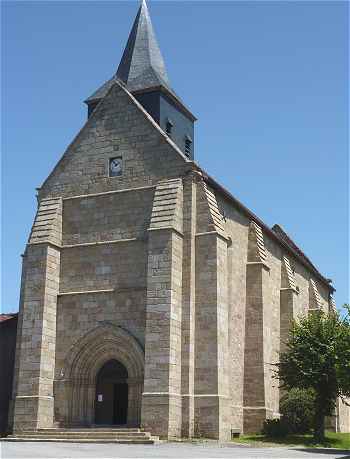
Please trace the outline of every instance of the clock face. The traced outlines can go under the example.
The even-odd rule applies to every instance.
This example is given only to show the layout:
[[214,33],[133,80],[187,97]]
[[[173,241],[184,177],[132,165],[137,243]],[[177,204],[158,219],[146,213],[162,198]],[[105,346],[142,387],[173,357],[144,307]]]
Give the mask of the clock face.
[[110,159],[109,166],[109,175],[112,176],[118,176],[122,174],[122,158],[120,157],[116,158],[114,158]]

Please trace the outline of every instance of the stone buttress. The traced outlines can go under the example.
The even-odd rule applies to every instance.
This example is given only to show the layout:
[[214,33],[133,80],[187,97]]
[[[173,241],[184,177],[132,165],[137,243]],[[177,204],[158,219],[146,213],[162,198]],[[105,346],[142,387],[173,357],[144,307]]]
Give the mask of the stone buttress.
[[280,351],[284,350],[291,324],[291,321],[296,317],[296,302],[298,291],[296,286],[295,277],[289,258],[285,255],[283,255],[281,263],[281,278],[280,301]]
[[229,439],[230,433],[229,415],[230,411],[229,386],[228,322],[227,251],[230,241],[225,231],[221,214],[219,210],[215,195],[203,180],[197,183],[197,216],[196,239],[195,245],[196,253],[195,265],[196,269],[195,298],[196,303],[195,352],[194,401],[194,425],[195,435],[224,440]]
[[267,253],[264,242],[264,238],[261,227],[252,221],[250,225],[248,236],[248,250],[246,272],[246,301],[245,334],[244,375],[244,392],[243,396],[244,410],[244,432],[256,432],[260,430],[265,419],[273,416],[268,396],[269,392],[267,386],[271,383],[266,366],[269,362],[268,336],[269,332],[268,310],[269,306],[268,301],[269,267],[267,261]]
[[18,328],[13,399],[14,403],[14,414],[13,427],[14,431],[29,430],[53,427],[54,415],[53,383],[54,377],[56,333],[56,317],[57,297],[59,286],[60,252],[62,217],[62,202],[60,198],[44,199],[40,202],[31,233],[23,258],[21,299],[20,304],[20,318]]
[[201,176],[194,171],[192,171],[183,178],[184,191],[183,189],[183,231],[184,235],[183,246],[182,304],[181,352],[181,382],[182,404],[182,430],[181,435],[184,437],[192,437],[194,433],[194,387],[195,365],[195,322],[196,318],[195,284],[196,278],[195,273],[196,207],[197,183]]
[[318,289],[316,282],[311,278],[309,281],[309,312],[311,313],[316,312],[322,310],[322,302]]
[[148,264],[147,287],[146,322],[145,347],[145,372],[144,389],[142,403],[142,426],[151,430],[154,434],[169,438],[179,437],[181,433],[181,325],[182,281],[183,223],[182,219],[183,205],[183,187],[181,179],[159,181],[155,192],[151,219],[148,231]]

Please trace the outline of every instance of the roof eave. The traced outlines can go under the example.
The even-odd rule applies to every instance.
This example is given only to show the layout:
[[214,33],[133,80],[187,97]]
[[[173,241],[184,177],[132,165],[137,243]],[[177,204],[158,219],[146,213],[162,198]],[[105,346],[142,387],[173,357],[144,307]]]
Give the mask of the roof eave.
[[213,178],[197,165],[203,175],[204,180],[211,186],[219,191],[226,197],[235,203],[236,206],[240,208],[244,213],[246,215],[264,229],[264,230],[272,239],[276,241],[281,245],[291,254],[300,261],[300,263],[308,269],[329,289],[331,293],[335,292],[336,290],[320,272],[312,266],[306,263],[298,253],[293,249],[284,241],[268,226],[258,217],[236,198],[225,188],[221,185]]

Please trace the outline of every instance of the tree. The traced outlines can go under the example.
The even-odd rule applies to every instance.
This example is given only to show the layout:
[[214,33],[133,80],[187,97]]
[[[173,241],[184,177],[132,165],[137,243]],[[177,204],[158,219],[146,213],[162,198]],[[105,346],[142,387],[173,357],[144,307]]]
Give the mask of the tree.
[[281,397],[280,404],[280,411],[282,418],[281,418],[288,427],[288,432],[295,434],[303,434],[308,433],[312,429],[314,417],[314,391],[309,389],[308,390],[297,388],[293,388],[287,392]]
[[325,438],[325,417],[332,415],[338,396],[347,404],[346,398],[350,397],[350,310],[349,305],[344,305],[347,313],[343,318],[336,312],[327,313],[320,311],[313,312],[297,321],[293,321],[286,345],[286,350],[280,354],[280,360],[277,366],[277,375],[283,388],[289,390],[293,388],[308,389],[313,390],[315,395],[314,404],[315,415],[314,420],[314,441],[323,442]]

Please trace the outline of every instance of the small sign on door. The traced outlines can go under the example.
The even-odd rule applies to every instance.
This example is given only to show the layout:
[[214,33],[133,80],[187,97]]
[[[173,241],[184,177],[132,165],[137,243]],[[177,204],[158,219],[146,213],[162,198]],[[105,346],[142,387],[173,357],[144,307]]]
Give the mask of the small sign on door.
[[103,394],[98,394],[98,398],[97,396],[98,399],[98,402],[103,402]]

